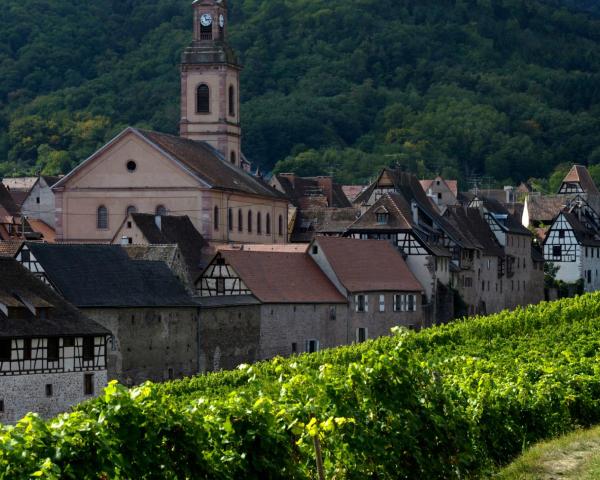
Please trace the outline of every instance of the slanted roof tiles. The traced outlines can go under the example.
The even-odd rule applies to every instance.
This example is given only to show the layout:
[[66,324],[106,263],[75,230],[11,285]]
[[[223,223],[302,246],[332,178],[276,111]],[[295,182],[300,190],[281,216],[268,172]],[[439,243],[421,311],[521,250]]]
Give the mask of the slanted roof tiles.
[[388,241],[380,240],[359,240],[347,238],[331,237],[318,237],[315,241],[331,266],[336,276],[344,287],[350,292],[402,291],[413,292],[423,292],[423,287],[409,269],[399,252]]

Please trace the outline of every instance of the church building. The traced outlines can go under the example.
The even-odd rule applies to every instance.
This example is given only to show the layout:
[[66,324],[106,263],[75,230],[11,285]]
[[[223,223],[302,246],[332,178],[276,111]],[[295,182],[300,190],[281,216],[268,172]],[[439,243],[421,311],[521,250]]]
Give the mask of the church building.
[[249,166],[242,152],[239,104],[240,75],[241,67],[227,40],[228,25],[226,0],[195,0],[194,5],[194,39],[183,53],[181,65],[181,106],[180,135],[176,136],[129,127],[91,156],[54,185],[56,213],[56,240],[64,242],[110,242],[128,215],[136,212],[158,215],[188,216],[198,231],[211,243],[287,243],[288,202],[284,195],[249,173]]

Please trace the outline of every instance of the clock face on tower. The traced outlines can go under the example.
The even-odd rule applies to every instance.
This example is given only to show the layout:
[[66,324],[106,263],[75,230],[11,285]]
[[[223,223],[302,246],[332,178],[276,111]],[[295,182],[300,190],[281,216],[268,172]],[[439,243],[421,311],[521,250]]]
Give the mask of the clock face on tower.
[[224,20],[224,16],[221,14],[219,17],[219,24],[220,28],[223,28],[224,26],[225,21]]
[[200,19],[200,22],[202,26],[207,27],[211,25],[212,23],[212,16],[209,14],[203,14]]

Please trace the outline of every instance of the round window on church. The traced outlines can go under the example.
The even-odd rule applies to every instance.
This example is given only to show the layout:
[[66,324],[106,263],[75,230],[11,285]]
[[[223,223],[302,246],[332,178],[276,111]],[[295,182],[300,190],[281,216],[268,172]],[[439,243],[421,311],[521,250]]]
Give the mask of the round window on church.
[[127,169],[129,172],[133,172],[136,170],[137,166],[136,162],[132,160],[129,160],[126,165]]

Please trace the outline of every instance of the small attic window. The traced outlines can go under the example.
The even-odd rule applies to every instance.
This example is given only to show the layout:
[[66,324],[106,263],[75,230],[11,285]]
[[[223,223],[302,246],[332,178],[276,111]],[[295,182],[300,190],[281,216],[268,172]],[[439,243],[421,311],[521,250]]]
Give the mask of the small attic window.
[[126,165],[127,169],[129,172],[133,172],[137,169],[137,165],[135,161],[131,160],[129,161],[128,161]]
[[375,211],[377,224],[384,225],[388,224],[389,222],[389,214],[386,208],[382,207],[380,207]]

